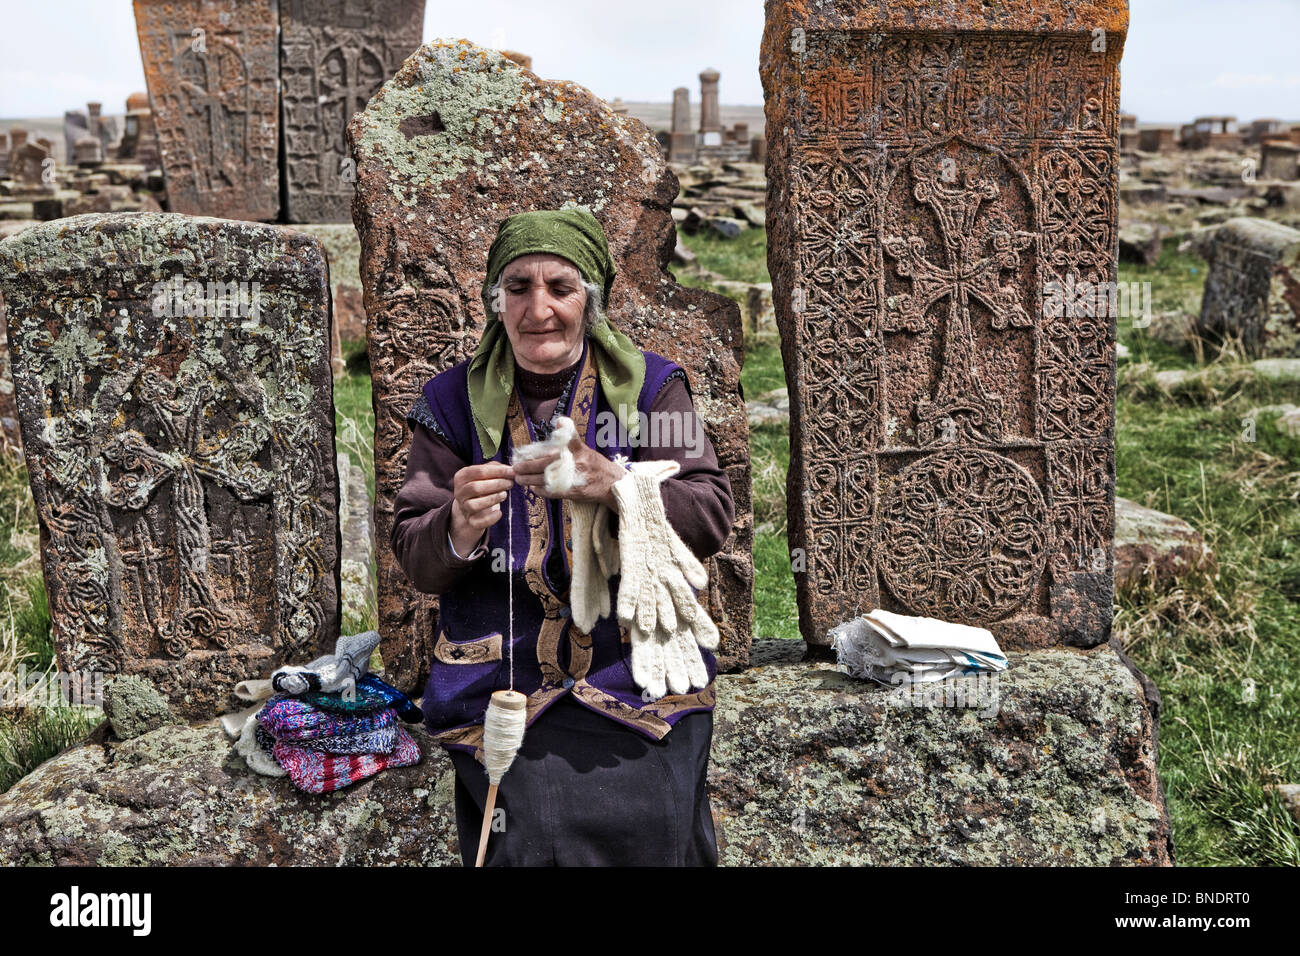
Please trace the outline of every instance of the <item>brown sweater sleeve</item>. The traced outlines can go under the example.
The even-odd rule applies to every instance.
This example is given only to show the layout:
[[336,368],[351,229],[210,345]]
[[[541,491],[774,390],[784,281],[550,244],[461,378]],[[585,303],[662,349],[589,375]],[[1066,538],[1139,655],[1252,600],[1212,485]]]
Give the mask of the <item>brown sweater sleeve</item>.
[[455,556],[448,538],[455,473],[467,465],[445,441],[420,424],[413,422],[411,444],[403,485],[394,502],[394,517],[390,543],[400,566],[417,590],[438,595],[450,589],[469,567],[486,554],[484,545],[485,531],[474,551],[462,558]]
[[[731,532],[734,520],[734,504],[728,477],[719,465],[715,451],[695,410],[685,382],[675,377],[663,387],[651,406],[651,413],[661,415],[659,428],[653,427],[655,419],[651,418],[650,443],[637,448],[633,456],[636,461],[673,460],[681,465],[680,471],[660,485],[668,522],[700,561],[720,551]],[[680,417],[681,429],[676,428],[673,413]]]

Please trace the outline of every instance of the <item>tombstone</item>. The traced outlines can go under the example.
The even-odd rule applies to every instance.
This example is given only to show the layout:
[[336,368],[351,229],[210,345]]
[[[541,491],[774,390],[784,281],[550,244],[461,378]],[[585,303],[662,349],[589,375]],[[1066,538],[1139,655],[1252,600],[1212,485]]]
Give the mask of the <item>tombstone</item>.
[[82,168],[96,168],[102,165],[104,158],[101,140],[92,133],[87,133],[78,139],[74,146],[73,161],[76,165]]
[[1077,19],[1065,3],[1015,12],[955,14],[918,0],[882,6],[862,0],[838,3],[825,21],[796,0],[769,3],[761,66],[766,102],[769,258],[792,412],[788,506],[801,630],[811,648],[826,648],[827,628],[876,608],[988,627],[1004,648],[1105,643],[1111,625],[1115,319],[1049,307],[1046,291],[1116,278],[1118,66],[1128,19],[1124,0],[1093,4]]
[[671,162],[690,164],[696,162],[697,136],[691,129],[689,91],[687,87],[679,87],[674,90],[673,98],[671,128],[668,153]]
[[679,87],[674,90],[673,95],[671,129],[672,133],[691,132],[689,91],[688,87]]
[[1300,357],[1300,271],[1300,230],[1262,219],[1244,217],[1231,219],[1216,228],[1195,235],[1190,246],[1209,263],[1199,320],[1194,328],[1198,335],[1216,342],[1228,336],[1239,337],[1247,358]]
[[99,139],[104,152],[107,152],[108,143],[104,141],[105,133],[102,114],[102,102],[87,102],[87,128],[89,133]]
[[345,137],[347,123],[420,44],[425,6],[423,0],[334,0],[328,3],[309,3],[304,0],[280,0],[280,73],[284,130],[285,202],[288,222],[349,222],[355,179]]
[[14,390],[7,338],[7,328],[3,295],[0,293],[0,455],[16,460],[22,456],[22,444],[16,403],[14,397]]
[[168,696],[175,712],[191,720],[205,719],[241,704],[230,694],[238,680],[267,676],[281,662],[303,663],[333,647],[339,628],[338,520],[324,259],[318,242],[274,227],[149,213],[82,216],[32,227],[0,243],[0,290],[8,310],[15,395],[41,535],[41,557],[60,669],[142,675]]
[[49,157],[55,158],[54,143],[47,137],[40,137],[36,140],[36,144],[41,147],[45,154]]
[[27,142],[28,132],[24,128],[13,127],[10,132],[11,150],[15,151]]
[[360,244],[356,229],[351,223],[337,224],[301,224],[293,228],[313,236],[321,242],[328,260],[331,289],[332,326],[337,332],[341,343],[363,341],[366,337],[366,316],[358,267],[360,256]]
[[77,140],[89,132],[88,119],[82,111],[65,110],[63,127],[65,142],[65,154],[70,163],[74,153]]
[[279,120],[278,19],[274,0],[134,0],[137,29],[157,134],[170,211],[234,219],[275,220],[279,210]]
[[766,163],[767,143],[765,136],[752,136],[750,142],[749,161],[757,163]]
[[53,192],[55,189],[53,160],[43,148],[35,143],[24,142],[11,154],[10,161],[11,176],[27,191]]
[[1254,119],[1247,127],[1243,135],[1244,142],[1249,145],[1256,145],[1271,137],[1281,134],[1286,136],[1283,121],[1274,118]]
[[716,133],[720,143],[722,128],[720,119],[719,96],[719,91],[718,87],[720,75],[716,70],[709,68],[699,74],[701,88],[700,133],[705,134]]
[[731,141],[737,144],[747,147],[750,141],[749,126],[747,122],[736,122],[731,129]]
[[140,123],[138,115],[128,112],[124,118],[124,124],[122,137],[119,143],[116,158],[120,161],[130,160],[135,158],[139,140],[140,130]]
[[119,160],[132,160],[150,169],[159,165],[160,159],[152,112],[147,93],[137,92],[128,96],[126,103],[126,115],[124,121],[123,143],[119,145],[118,156]]
[[[473,354],[484,322],[479,296],[464,293],[481,285],[489,247],[501,220],[513,213],[574,203],[587,205],[603,225],[618,272],[607,313],[640,347],[664,355],[685,367],[702,420],[731,482],[736,512],[735,530],[722,551],[709,560],[709,606],[722,635],[720,667],[742,666],[747,660],[752,612],[752,515],[746,417],[739,392],[740,313],[727,297],[676,285],[666,268],[675,233],[670,210],[675,181],[651,132],[634,117],[615,121],[608,105],[577,84],[544,81],[488,49],[461,40],[426,43],[348,127],[358,175],[355,215],[361,243],[374,400],[379,622],[386,679],[418,692],[430,655],[436,599],[413,590],[389,549],[393,500],[403,481],[410,437],[406,416],[425,381]],[[580,147],[593,161],[580,164],[566,161]]]
[[1170,151],[1175,148],[1175,130],[1171,127],[1153,127],[1140,130],[1138,134],[1138,149],[1145,152],[1159,152]]
[[611,111],[617,115],[629,115],[629,109],[621,98],[617,96],[611,104]]
[[0,132],[0,179],[9,177],[9,153],[8,134],[4,132]]
[[352,462],[346,452],[339,452],[336,457],[340,484],[340,517],[341,539],[340,569],[344,612],[359,618],[366,614],[373,601],[373,590],[370,573],[375,549],[374,540],[372,507],[363,470]]
[[1260,178],[1289,181],[1293,181],[1300,177],[1300,160],[1300,147],[1287,142],[1275,141],[1266,141],[1261,146]]

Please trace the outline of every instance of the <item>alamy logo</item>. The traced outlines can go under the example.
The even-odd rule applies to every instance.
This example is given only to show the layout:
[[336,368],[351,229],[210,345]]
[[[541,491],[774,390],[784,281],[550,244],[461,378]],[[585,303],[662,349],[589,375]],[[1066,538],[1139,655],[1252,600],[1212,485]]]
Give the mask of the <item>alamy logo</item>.
[[609,411],[596,413],[596,448],[641,447],[684,449],[686,458],[698,458],[704,454],[705,435],[702,423],[697,415],[680,412],[637,412],[637,430],[635,436],[630,435],[624,421],[628,414],[627,406],[621,404],[617,415]]
[[260,315],[262,295],[259,282],[233,281],[228,282],[187,280],[177,274],[168,280],[155,282],[151,291],[152,315],[172,318],[183,317],[237,317],[257,321]]
[[51,898],[50,924],[55,927],[132,927],[134,936],[148,936],[151,930],[151,893],[81,893],[78,886],[73,885],[69,893],[56,893]]

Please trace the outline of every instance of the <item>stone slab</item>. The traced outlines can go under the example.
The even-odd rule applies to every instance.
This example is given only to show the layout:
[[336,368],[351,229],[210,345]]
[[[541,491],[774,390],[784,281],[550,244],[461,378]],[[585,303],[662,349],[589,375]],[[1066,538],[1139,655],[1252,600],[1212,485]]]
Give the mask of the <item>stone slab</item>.
[[303,663],[333,648],[339,627],[338,513],[324,255],[315,239],[275,227],[170,214],[124,213],[82,216],[34,226],[0,243],[0,290],[6,303],[16,403],[40,529],[42,563],[60,669],[147,676],[184,718],[201,719],[240,705],[231,693],[238,680],[263,676],[282,663]]
[[279,23],[276,0],[134,0],[137,31],[171,212],[239,219],[274,221],[279,215]]
[[350,221],[355,179],[345,135],[348,122],[421,43],[425,0],[279,0],[281,102],[284,127],[285,212],[289,222],[336,223]]
[[1115,317],[1049,313],[1048,283],[1114,281],[1116,269],[1119,61],[1128,21],[1125,0],[1027,5],[959,3],[775,0],[768,4],[760,66],[766,95],[768,260],[791,400],[791,455],[787,501],[802,635],[813,648],[825,648],[829,627],[876,607],[989,627],[1004,648],[1105,642],[1111,625]]
[[390,552],[392,502],[402,483],[410,437],[405,417],[425,380],[473,354],[484,322],[479,294],[489,248],[501,220],[514,213],[575,203],[588,206],[603,225],[618,272],[607,314],[639,347],[663,354],[686,368],[698,413],[730,479],[736,514],[735,530],[720,553],[709,560],[709,608],[722,634],[720,662],[724,667],[744,666],[752,617],[752,515],[747,423],[738,385],[743,349],[739,309],[726,297],[677,285],[667,268],[676,240],[670,209],[679,185],[655,139],[642,122],[616,112],[576,83],[544,81],[500,54],[464,41],[441,41],[424,45],[353,121],[349,131],[358,173],[355,219],[362,243],[362,275],[368,312],[367,336],[374,391],[379,623],[387,678],[408,690],[420,690],[430,651],[436,600],[413,590]]

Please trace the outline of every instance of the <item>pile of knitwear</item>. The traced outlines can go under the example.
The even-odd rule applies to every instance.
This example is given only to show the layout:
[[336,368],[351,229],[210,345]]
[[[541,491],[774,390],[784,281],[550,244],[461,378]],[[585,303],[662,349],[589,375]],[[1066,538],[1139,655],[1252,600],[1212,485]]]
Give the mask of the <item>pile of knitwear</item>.
[[355,682],[355,693],[313,691],[297,695],[280,694],[272,697],[256,716],[255,737],[259,749],[272,758],[300,790],[318,794],[334,791],[368,778],[385,769],[418,763],[421,756],[417,743],[399,722],[418,723],[424,718],[420,710],[407,696],[373,675],[366,675]]

